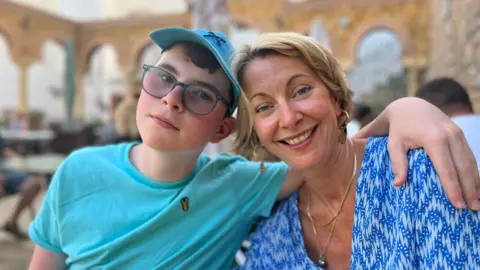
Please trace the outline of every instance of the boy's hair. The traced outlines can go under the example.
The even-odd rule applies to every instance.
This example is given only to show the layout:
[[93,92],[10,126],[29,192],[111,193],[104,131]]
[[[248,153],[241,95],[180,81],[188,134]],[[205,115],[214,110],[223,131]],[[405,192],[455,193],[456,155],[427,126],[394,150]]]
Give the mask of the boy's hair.
[[[182,45],[185,47],[188,59],[197,67],[203,69],[207,69],[210,74],[212,74],[221,68],[220,64],[213,53],[208,49],[202,45],[191,42],[185,42],[181,42],[175,43],[168,47],[163,50],[162,53],[167,51],[171,48],[176,45]],[[227,92],[225,97],[230,105],[231,104],[232,94],[231,92],[233,91],[231,84]],[[227,114],[229,114],[228,111],[227,109]]]
[[473,113],[473,107],[466,89],[457,81],[451,78],[437,78],[425,84],[416,91],[416,96],[429,102],[436,106],[446,114],[450,116],[460,111],[465,111]]

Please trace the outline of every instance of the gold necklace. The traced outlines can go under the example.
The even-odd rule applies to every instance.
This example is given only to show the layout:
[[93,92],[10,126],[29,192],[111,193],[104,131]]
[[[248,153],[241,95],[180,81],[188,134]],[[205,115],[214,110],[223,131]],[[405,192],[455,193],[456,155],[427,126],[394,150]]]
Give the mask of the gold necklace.
[[313,231],[315,236],[316,243],[317,249],[320,253],[317,264],[319,267],[324,268],[328,266],[328,264],[325,257],[329,243],[338,219],[338,217],[344,205],[347,196],[350,190],[352,185],[355,178],[357,167],[357,155],[355,149],[351,140],[347,140],[353,148],[354,152],[354,167],[352,176],[349,184],[346,191],[343,196],[340,207],[339,208],[331,221],[322,226],[326,226],[333,221],[333,225],[329,233],[323,252],[321,251],[316,229],[314,221],[310,211],[311,206],[310,193],[311,193],[309,188],[308,191],[307,214],[311,222]]

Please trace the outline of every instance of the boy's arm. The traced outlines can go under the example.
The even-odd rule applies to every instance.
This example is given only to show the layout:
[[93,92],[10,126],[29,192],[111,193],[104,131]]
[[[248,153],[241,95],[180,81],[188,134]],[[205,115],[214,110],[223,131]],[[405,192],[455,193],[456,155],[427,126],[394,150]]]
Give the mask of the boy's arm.
[[405,183],[408,171],[407,152],[412,149],[423,147],[431,159],[451,203],[458,208],[465,208],[465,200],[471,210],[480,210],[480,202],[478,196],[480,192],[480,179],[476,161],[461,129],[447,116],[435,106],[419,98],[408,97],[394,101],[373,121],[354,136],[360,138],[367,138],[371,136],[384,136],[389,134],[389,142],[388,147],[395,176],[394,185],[399,187]]
[[303,179],[299,171],[291,168],[289,168],[284,181],[277,198],[276,201],[282,200],[287,198],[303,184]]
[[30,265],[29,270],[41,270],[48,269],[55,270],[66,269],[65,260],[66,260],[66,256],[62,254],[55,253],[36,245],[34,251]]

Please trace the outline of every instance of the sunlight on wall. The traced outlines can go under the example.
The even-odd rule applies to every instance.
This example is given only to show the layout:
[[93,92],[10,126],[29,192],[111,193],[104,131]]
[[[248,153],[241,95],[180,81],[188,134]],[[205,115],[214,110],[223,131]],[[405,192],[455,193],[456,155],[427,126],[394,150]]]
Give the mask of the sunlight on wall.
[[11,61],[9,54],[6,40],[0,32],[0,81],[1,85],[0,90],[0,96],[2,97],[0,100],[0,110],[15,108],[17,104],[16,96],[18,84],[18,73],[16,65]]
[[35,63],[29,68],[28,75],[28,99],[29,109],[42,111],[49,120],[59,121],[63,120],[65,111],[63,98],[65,69],[65,62],[66,58],[65,49],[62,44],[60,44],[53,40],[49,40],[41,47],[41,59]]

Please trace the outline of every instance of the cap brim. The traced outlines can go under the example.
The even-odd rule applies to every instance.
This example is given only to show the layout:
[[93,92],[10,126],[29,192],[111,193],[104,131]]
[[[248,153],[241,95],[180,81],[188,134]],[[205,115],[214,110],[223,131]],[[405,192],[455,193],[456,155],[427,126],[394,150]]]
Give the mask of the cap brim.
[[[220,64],[223,70],[227,75],[232,83],[234,94],[230,110],[231,115],[236,108],[241,89],[237,81],[235,76],[231,70],[230,63],[224,60],[224,59],[218,50],[204,38],[202,36],[191,30],[183,28],[163,28],[151,32],[150,35],[151,39],[162,49],[168,48],[174,44],[180,42],[189,42],[196,43],[202,45],[207,48],[213,53],[217,60]],[[229,58],[228,61],[232,61]]]

